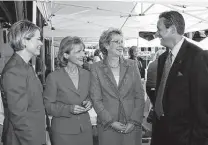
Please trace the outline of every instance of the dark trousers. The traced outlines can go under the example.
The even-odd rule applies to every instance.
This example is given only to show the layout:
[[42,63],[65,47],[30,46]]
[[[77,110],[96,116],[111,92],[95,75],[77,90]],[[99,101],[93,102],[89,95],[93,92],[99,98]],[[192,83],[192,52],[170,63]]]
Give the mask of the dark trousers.
[[169,128],[167,124],[166,118],[165,117],[161,117],[159,121],[156,117],[156,114],[154,114],[153,125],[152,130],[152,134],[151,145],[172,145],[170,140],[169,137],[170,139],[168,132],[168,128]]

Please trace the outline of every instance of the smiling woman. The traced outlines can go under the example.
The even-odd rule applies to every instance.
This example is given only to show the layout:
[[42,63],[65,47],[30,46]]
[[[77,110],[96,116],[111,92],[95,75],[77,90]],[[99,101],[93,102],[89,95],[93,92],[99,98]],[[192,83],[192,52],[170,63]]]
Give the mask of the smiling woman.
[[60,63],[61,68],[55,71],[48,75],[46,82],[46,87],[44,91],[44,103],[47,111],[52,117],[52,141],[54,145],[68,145],[70,142],[70,145],[93,145],[92,134],[92,129],[90,119],[88,112],[91,108],[92,104],[89,98],[89,83],[90,79],[88,70],[82,69],[85,45],[79,37],[71,37],[69,36],[64,38],[61,42],[58,54],[58,59]]
[[45,144],[45,111],[43,103],[42,92],[43,91],[41,83],[37,77],[33,68],[29,62],[32,57],[40,54],[40,49],[42,45],[40,38],[40,28],[31,22],[29,21],[23,20],[17,22],[13,24],[9,30],[8,36],[10,45],[13,49],[15,53],[13,55],[5,66],[2,72],[1,83],[2,99],[4,106],[4,111],[5,117],[3,131],[3,143],[11,145],[40,145]]
[[136,61],[123,58],[123,35],[121,31],[117,29],[108,29],[102,33],[99,42],[99,46],[101,50],[105,56],[103,60],[93,63],[91,69],[91,76],[90,95],[92,99],[94,108],[97,114],[97,117],[99,145],[141,145],[141,125],[143,116],[144,102],[144,92],[139,71],[137,65]]

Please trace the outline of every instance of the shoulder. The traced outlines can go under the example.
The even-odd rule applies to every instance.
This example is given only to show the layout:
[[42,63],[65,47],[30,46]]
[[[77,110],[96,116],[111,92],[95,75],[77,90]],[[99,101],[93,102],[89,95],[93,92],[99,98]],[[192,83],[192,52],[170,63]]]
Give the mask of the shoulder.
[[196,55],[196,59],[194,60],[198,61],[202,61],[207,64],[208,64],[208,50],[203,51],[200,52]]
[[102,59],[101,61],[95,62],[92,64],[91,65],[91,70],[94,70],[98,68],[103,66],[104,64]]
[[188,40],[185,39],[184,41],[184,45],[188,48],[188,50],[196,55],[197,54],[202,52],[204,50],[202,48],[193,43],[188,41]]
[[49,79],[56,80],[56,78],[60,78],[58,77],[63,76],[62,73],[64,68],[59,68],[61,69],[58,69],[48,74],[47,79]]
[[124,59],[124,64],[127,66],[132,66],[137,65],[137,60],[128,59]]
[[4,74],[9,74],[17,76],[26,76],[27,74],[27,68],[22,64],[17,63],[15,60],[10,60],[5,66],[2,72],[2,76],[6,75]]
[[86,69],[82,68],[79,69],[85,74],[88,75],[90,74],[90,71]]

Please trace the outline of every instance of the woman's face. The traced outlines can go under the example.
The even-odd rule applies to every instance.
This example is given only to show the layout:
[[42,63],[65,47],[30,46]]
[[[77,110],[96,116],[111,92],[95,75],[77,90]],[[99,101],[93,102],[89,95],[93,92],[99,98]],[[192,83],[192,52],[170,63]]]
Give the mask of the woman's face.
[[106,47],[108,51],[108,55],[117,56],[121,56],[123,53],[124,44],[123,40],[123,36],[122,36],[118,34],[114,34],[113,36],[112,34],[112,38],[108,46]]
[[70,54],[66,54],[65,52],[65,57],[68,58],[69,62],[70,62],[79,66],[82,66],[83,64],[83,59],[85,55],[84,50],[84,46],[81,44],[77,44],[75,45],[74,45],[72,50],[71,50]]
[[43,44],[41,40],[41,38],[40,31],[38,30],[36,30],[33,37],[29,40],[25,40],[25,42],[26,48],[25,48],[28,53],[29,53],[33,56],[41,55],[40,54],[40,49],[42,48]]
[[133,50],[133,54],[136,58],[138,55],[138,48],[134,48]]

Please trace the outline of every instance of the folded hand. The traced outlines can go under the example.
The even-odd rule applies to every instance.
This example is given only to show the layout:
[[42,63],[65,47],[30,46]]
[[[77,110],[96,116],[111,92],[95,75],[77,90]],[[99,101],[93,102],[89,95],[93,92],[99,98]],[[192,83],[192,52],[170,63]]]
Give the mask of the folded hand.
[[126,127],[126,125],[119,122],[113,122],[111,125],[113,129],[117,130],[115,131],[121,132],[121,133],[125,131]]

